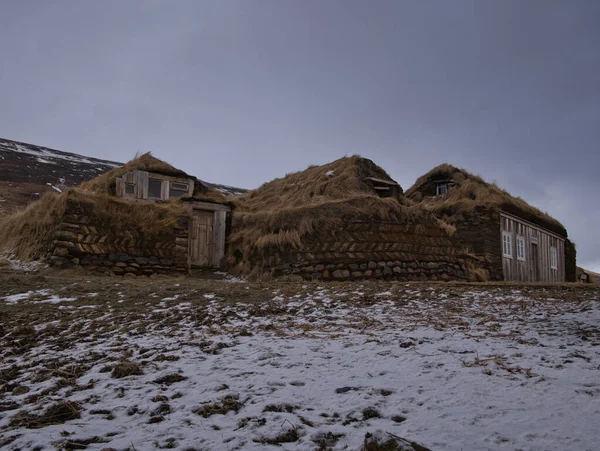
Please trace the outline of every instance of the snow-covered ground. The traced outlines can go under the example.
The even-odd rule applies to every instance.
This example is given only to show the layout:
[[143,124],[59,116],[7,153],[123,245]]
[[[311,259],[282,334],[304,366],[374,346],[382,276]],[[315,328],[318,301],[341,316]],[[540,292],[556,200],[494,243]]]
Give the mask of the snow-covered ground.
[[[306,286],[297,292],[270,290],[268,298],[227,298],[227,289],[253,290],[252,285],[241,282],[216,292],[193,290],[166,297],[150,293],[146,299],[128,300],[125,292],[103,297],[94,291],[75,298],[49,290],[29,290],[0,298],[0,314],[19,308],[43,313],[44,319],[27,332],[27,325],[5,332],[0,374],[0,442],[9,450],[25,449],[236,450],[281,449],[290,450],[331,449],[361,450],[367,433],[381,431],[413,441],[433,450],[598,450],[600,440],[600,301],[596,294],[582,298],[541,290],[526,291],[496,287],[484,289],[390,284],[383,286]],[[47,410],[62,402],[62,414]]]

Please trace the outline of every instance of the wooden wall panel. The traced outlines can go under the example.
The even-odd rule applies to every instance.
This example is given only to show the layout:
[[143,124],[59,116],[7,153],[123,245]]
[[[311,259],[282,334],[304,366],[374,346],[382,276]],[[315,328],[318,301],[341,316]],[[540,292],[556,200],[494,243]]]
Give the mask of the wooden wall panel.
[[226,217],[227,213],[224,211],[215,211],[214,214],[213,237],[214,248],[213,255],[213,259],[212,266],[217,268],[221,266],[220,265],[221,260],[224,256],[225,252],[225,239],[226,221]]
[[[564,239],[546,230],[518,218],[502,213],[501,218],[501,232],[507,232],[511,234],[512,258],[503,256],[504,281],[520,281],[565,282],[565,252]],[[517,255],[517,235],[525,238],[525,260],[518,260]],[[557,269],[551,269],[551,247],[555,247],[557,251]]]

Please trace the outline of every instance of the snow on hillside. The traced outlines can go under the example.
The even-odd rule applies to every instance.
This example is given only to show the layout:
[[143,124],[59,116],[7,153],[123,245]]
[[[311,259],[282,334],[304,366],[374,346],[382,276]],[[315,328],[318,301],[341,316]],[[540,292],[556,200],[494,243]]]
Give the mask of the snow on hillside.
[[[122,163],[99,159],[60,151],[40,146],[13,141],[0,138],[0,203],[0,211],[9,210],[16,206],[25,205],[33,199],[37,198],[43,192],[51,190],[60,191],[59,186],[78,186],[83,182],[94,178],[116,167],[122,166]],[[246,190],[225,185],[203,182],[210,187],[215,189],[228,196],[243,194]]]
[[130,297],[124,284],[111,282],[104,295],[81,284],[77,300],[70,289],[14,292],[0,300],[1,313],[17,315],[18,309],[36,310],[40,318],[32,330],[16,329],[7,334],[0,369],[5,386],[0,399],[0,441],[9,450],[57,447],[85,443],[91,449],[145,450],[169,448],[194,450],[333,449],[360,450],[367,433],[385,432],[437,450],[595,450],[600,440],[600,304],[598,296],[569,296],[567,290],[558,293],[498,288],[451,288],[393,284],[302,287],[296,291],[266,290],[246,283],[184,286],[165,282],[147,287],[147,297]]

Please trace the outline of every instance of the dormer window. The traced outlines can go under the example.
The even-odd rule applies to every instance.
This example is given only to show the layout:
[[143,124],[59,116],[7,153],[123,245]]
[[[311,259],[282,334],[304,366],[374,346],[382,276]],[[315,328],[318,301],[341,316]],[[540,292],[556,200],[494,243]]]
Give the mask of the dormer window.
[[448,189],[448,185],[447,182],[441,182],[436,184],[436,195],[439,196],[446,194]]

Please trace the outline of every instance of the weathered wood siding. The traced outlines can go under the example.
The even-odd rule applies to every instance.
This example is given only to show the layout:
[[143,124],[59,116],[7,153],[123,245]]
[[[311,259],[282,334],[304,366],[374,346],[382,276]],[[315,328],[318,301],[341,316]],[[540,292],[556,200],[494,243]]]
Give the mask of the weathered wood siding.
[[190,226],[190,265],[198,267],[210,267],[219,268],[222,260],[225,254],[226,232],[227,218],[231,208],[225,205],[213,203],[196,201],[191,203],[189,207],[192,218]]
[[[522,281],[533,282],[537,281],[548,282],[565,282],[565,239],[529,222],[505,213],[501,213],[501,241],[505,232],[511,236],[512,257],[503,256],[503,272],[505,281]],[[524,251],[524,260],[520,260],[517,256],[517,237],[523,237],[525,242]],[[551,247],[557,248],[557,269],[551,269]]]

